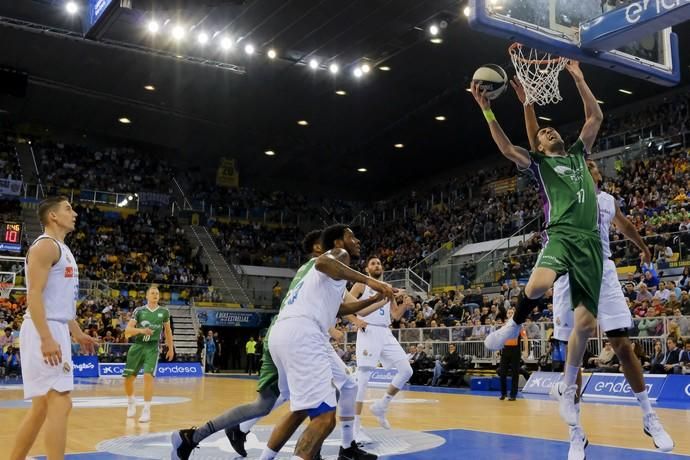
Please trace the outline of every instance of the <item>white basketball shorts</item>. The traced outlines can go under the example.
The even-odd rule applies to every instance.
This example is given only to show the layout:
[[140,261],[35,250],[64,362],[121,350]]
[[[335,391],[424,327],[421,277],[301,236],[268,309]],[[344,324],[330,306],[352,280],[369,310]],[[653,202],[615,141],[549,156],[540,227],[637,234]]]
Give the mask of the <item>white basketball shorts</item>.
[[407,355],[388,327],[368,325],[365,331],[359,330],[357,334],[356,351],[357,367],[368,367],[377,368],[379,361],[385,369],[392,369],[396,363],[402,360],[407,360]]
[[20,351],[24,398],[28,399],[45,395],[51,390],[62,392],[72,391],[74,387],[73,378],[73,365],[71,353],[71,342],[69,329],[67,323],[52,321],[47,322],[49,328],[53,338],[61,348],[62,356],[62,362],[55,367],[45,363],[41,350],[41,339],[32,320],[27,318],[22,324],[20,331]]

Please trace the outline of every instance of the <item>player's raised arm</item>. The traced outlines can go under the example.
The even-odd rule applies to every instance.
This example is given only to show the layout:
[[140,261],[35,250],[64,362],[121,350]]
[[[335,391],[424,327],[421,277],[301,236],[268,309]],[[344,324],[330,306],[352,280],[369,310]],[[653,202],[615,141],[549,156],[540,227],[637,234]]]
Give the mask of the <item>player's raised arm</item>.
[[583,142],[587,153],[591,150],[602,123],[603,119],[603,113],[595,97],[587,84],[577,61],[570,60],[566,66],[566,68],[572,76],[583,102],[585,114],[585,123],[580,134],[580,138]]
[[355,283],[362,283],[389,298],[393,296],[393,289],[389,284],[364,275],[346,265],[350,258],[348,253],[343,249],[335,248],[318,257],[315,263],[315,269],[336,280],[346,280]]
[[513,145],[502,129],[497,121],[495,116],[491,109],[490,102],[480,89],[478,83],[472,82],[471,87],[471,91],[477,103],[481,108],[490,128],[491,134],[494,141],[503,155],[508,159],[513,162],[519,167],[524,169],[529,167],[531,162],[528,151],[518,146]]
[[616,227],[624,236],[632,241],[640,250],[642,254],[643,262],[648,264],[651,263],[652,256],[650,251],[639,233],[633,224],[626,217],[622,212],[616,203],[616,213],[612,221],[612,222]]
[[523,107],[526,131],[530,146],[531,151],[537,151],[537,135],[540,128],[533,103],[525,105],[526,97],[524,89],[517,77],[515,77],[509,81],[514,90],[518,99],[521,103]]
[[365,300],[346,301],[341,304],[338,313],[340,315],[351,315],[357,313],[363,316],[365,316],[377,310],[388,301],[381,293],[379,293]]

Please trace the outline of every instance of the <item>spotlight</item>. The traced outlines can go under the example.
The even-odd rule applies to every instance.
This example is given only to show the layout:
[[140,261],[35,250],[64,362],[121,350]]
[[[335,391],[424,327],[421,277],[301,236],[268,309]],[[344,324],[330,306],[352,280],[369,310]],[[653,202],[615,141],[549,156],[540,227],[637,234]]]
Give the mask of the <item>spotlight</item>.
[[265,155],[270,156],[274,156],[275,154],[275,152],[271,150],[264,151]]
[[122,117],[118,119],[119,122],[123,124],[131,124],[131,120],[129,118],[125,117]]
[[429,33],[433,36],[435,36],[439,34],[440,30],[438,26],[434,24],[429,27]]
[[471,12],[470,8],[471,7],[467,6],[463,9],[463,12],[464,16],[469,17]]
[[298,125],[303,126],[308,126],[308,121],[304,120],[299,120],[297,123]]
[[362,167],[363,168],[358,168],[357,171],[361,173],[363,173],[367,172],[367,169]]
[[253,45],[251,44],[247,44],[246,46],[245,44],[244,50],[247,55],[251,55],[254,53],[255,49]]
[[147,26],[148,31],[153,34],[155,34],[160,30],[160,26],[158,22],[154,20],[150,20]]
[[360,67],[356,67],[353,71],[353,74],[355,78],[361,78],[363,74],[363,72],[361,68]]
[[223,37],[220,42],[222,50],[228,50],[233,47],[233,42],[231,38],[229,37]]
[[181,25],[177,25],[173,27],[172,31],[172,35],[175,40],[180,40],[184,37],[185,33],[184,29]]
[[392,69],[388,66],[382,66],[378,68],[380,69],[378,70],[385,71],[386,71],[386,72],[391,70]]
[[339,70],[339,68],[338,64],[334,63],[331,63],[329,67],[329,71],[333,74],[337,74]]
[[151,85],[145,85],[144,88],[145,90],[150,91],[155,91],[155,86]]
[[209,42],[209,37],[207,33],[205,32],[200,32],[197,38],[199,44],[204,45]]
[[446,119],[446,117],[442,115],[437,115],[439,116],[435,116],[435,120],[438,121],[445,121]]
[[336,95],[343,96],[347,95],[347,92],[344,90],[337,90],[335,93]]
[[315,59],[311,59],[309,62],[309,66],[312,70],[316,70],[318,68],[319,64],[317,60]]
[[270,49],[269,51],[268,49],[267,55],[269,59],[274,59],[277,57],[277,53],[274,49]]
[[73,15],[77,13],[79,9],[79,8],[76,2],[72,1],[68,1],[65,5],[66,10],[68,14]]
[[398,149],[400,149],[404,148],[404,144],[400,143],[396,143],[398,144],[394,144],[394,147]]
[[367,73],[369,73],[371,69],[370,65],[365,63],[361,67],[362,72],[366,74]]
[[431,39],[430,38],[430,42],[434,44],[439,44],[443,43],[443,39],[439,37],[435,37]]

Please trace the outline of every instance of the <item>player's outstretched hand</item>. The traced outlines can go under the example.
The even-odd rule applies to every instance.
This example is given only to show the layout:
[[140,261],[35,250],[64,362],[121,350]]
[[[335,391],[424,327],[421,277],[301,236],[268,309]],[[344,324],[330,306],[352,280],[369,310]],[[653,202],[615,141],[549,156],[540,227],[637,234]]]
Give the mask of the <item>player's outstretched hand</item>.
[[88,355],[94,354],[100,342],[95,338],[83,332],[76,337],[75,336],[75,341],[79,344],[82,352]]
[[471,84],[471,91],[474,98],[482,110],[487,110],[491,108],[490,101],[485,97],[486,90],[481,90],[478,84],[474,80]]
[[51,336],[41,341],[41,352],[44,359],[44,363],[54,367],[59,365],[62,361],[62,355],[60,346]]
[[568,61],[565,67],[571,75],[575,81],[584,80],[584,76],[580,68],[579,62],[575,60],[568,60]]
[[166,354],[166,358],[168,361],[172,361],[174,357],[174,350],[170,348],[169,348]]
[[510,83],[515,92],[517,97],[522,104],[524,105],[526,100],[526,96],[524,88],[522,84],[517,77],[518,76],[514,76],[510,81]]
[[395,291],[391,285],[387,283],[377,280],[373,278],[369,278],[367,281],[367,286],[376,291],[380,293],[387,298],[392,298]]

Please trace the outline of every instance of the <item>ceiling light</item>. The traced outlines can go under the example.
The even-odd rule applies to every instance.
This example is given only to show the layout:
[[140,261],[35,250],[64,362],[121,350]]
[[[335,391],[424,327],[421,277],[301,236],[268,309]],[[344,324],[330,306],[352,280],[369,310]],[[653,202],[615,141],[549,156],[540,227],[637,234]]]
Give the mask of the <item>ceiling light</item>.
[[353,73],[354,77],[359,78],[361,78],[363,74],[363,72],[361,68],[360,67],[356,67],[353,71]]
[[185,31],[183,27],[179,25],[177,25],[173,27],[172,31],[172,35],[174,39],[179,40],[183,38],[185,34]]
[[245,44],[244,50],[247,55],[251,55],[254,53],[255,49],[253,45],[251,44],[247,44],[246,46]]
[[221,40],[221,48],[224,50],[229,50],[233,45],[233,40],[229,37],[223,37]]
[[150,20],[147,26],[148,31],[153,34],[157,33],[159,31],[160,27],[159,23],[157,21],[153,20]]
[[297,123],[298,125],[303,126],[308,126],[308,122],[305,120],[299,120]]
[[435,37],[435,38],[430,39],[430,42],[434,44],[439,44],[443,43],[443,39],[439,37]]
[[319,64],[317,60],[315,59],[311,59],[308,64],[311,69],[316,70],[319,66]]
[[434,24],[429,27],[429,33],[433,36],[437,36],[440,31],[439,27],[436,25]]
[[151,85],[145,85],[144,88],[145,90],[150,91],[155,91],[155,86]]
[[404,148],[404,144],[400,143],[396,143],[398,144],[394,144],[394,147],[398,149],[400,149]]
[[357,171],[361,173],[367,172],[367,169],[362,167],[363,168],[358,168]]
[[274,156],[275,154],[275,152],[271,150],[264,151],[265,155],[270,156]]
[[468,17],[470,16],[471,10],[469,6],[466,6],[463,10],[463,12],[464,16]]
[[346,91],[342,90],[338,90],[334,93],[340,96],[344,96],[348,93]]
[[472,92],[471,88],[466,88],[467,93],[468,92]]
[[198,43],[202,45],[205,45],[207,42],[208,44],[209,37],[207,33],[203,32],[200,32],[198,36]]
[[543,116],[541,116],[537,117],[541,120],[551,122],[552,120],[551,118]]
[[122,117],[118,119],[119,122],[123,124],[131,124],[131,120],[129,118],[125,117]]
[[442,115],[439,115],[435,117],[435,120],[440,121],[445,121],[446,119],[446,117]]
[[72,1],[68,1],[65,6],[66,10],[68,14],[73,15],[77,13],[79,9],[79,8],[76,2]]
[[333,74],[337,74],[339,70],[339,68],[338,64],[334,63],[331,63],[329,66],[329,71]]
[[392,69],[388,66],[382,66],[378,68],[382,71],[389,71]]
[[367,73],[369,73],[371,69],[370,65],[365,63],[361,67],[362,72],[366,74]]
[[634,92],[624,89],[618,89],[618,91],[624,94],[628,95],[632,95],[633,93]]
[[595,101],[599,104],[604,104],[604,101],[599,100]]
[[268,58],[271,59],[275,59],[277,56],[277,52],[273,49],[269,49],[267,53]]

